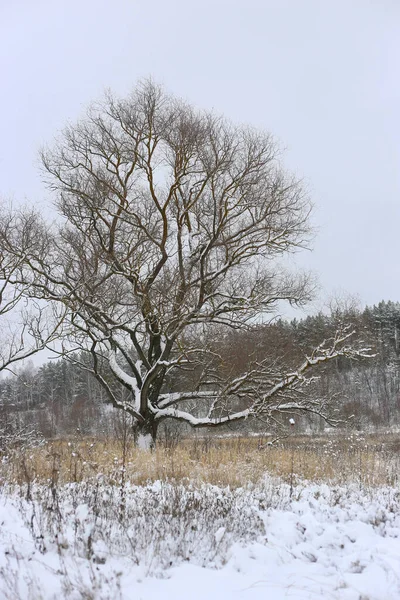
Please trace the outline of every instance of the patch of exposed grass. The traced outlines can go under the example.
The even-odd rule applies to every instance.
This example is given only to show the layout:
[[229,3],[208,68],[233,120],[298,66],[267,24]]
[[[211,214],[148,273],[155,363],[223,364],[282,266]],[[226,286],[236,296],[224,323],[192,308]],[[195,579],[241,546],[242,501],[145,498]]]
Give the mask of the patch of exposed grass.
[[124,443],[118,439],[92,439],[80,437],[68,440],[49,441],[46,445],[37,448],[15,450],[4,456],[0,468],[0,479],[7,483],[46,482],[60,483],[93,481],[101,477],[114,486],[128,481],[139,485],[158,480],[181,482],[203,482],[235,488],[258,482],[266,473],[278,476],[292,484],[297,479],[338,483],[360,482],[360,486],[397,485],[400,472],[400,457],[395,438],[366,437],[356,434],[340,437],[292,437],[277,445],[270,446],[263,439],[242,437],[223,439],[211,437],[187,439],[171,449],[160,444],[154,452],[137,449],[130,438]]

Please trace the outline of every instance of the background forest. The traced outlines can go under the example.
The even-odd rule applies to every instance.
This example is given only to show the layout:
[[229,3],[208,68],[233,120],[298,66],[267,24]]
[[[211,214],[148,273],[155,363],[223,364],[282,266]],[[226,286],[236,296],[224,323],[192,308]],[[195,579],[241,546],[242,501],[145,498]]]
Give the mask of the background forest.
[[[342,426],[365,430],[398,425],[400,421],[400,303],[382,301],[376,306],[366,308],[362,311],[353,308],[344,312],[337,311],[328,316],[321,313],[298,320],[287,321],[283,320],[252,328],[245,332],[234,331],[215,342],[218,355],[224,357],[223,362],[218,362],[217,369],[233,375],[242,371],[250,361],[270,359],[285,365],[297,365],[308,352],[324,339],[329,337],[341,323],[350,321],[360,337],[375,351],[375,357],[366,361],[358,361],[340,357],[321,366],[316,372],[312,382],[304,392],[334,405]],[[55,437],[74,434],[78,431],[84,435],[113,434],[120,425],[121,415],[107,404],[107,398],[102,387],[90,372],[83,369],[71,357],[48,361],[38,368],[31,363],[17,368],[14,373],[4,376],[0,383],[0,404],[3,439],[20,430],[35,431],[46,437]],[[269,433],[272,426],[263,423],[262,419],[248,419],[241,423],[224,425],[222,431]],[[317,416],[307,413],[300,417],[296,415],[296,431],[322,431],[327,425]],[[196,386],[196,373],[181,374],[185,381],[173,379],[171,391],[188,384]],[[159,435],[169,435],[185,425],[166,421]],[[109,375],[110,384],[117,386],[115,393],[126,394],[126,390]],[[290,415],[285,414],[284,418],[288,425]],[[185,430],[190,434],[190,427]]]

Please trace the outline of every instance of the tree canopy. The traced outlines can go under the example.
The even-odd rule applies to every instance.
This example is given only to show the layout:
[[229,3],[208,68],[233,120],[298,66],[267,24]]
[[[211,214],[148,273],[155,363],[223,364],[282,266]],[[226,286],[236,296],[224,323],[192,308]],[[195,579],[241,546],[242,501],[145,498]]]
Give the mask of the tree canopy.
[[[91,369],[115,406],[131,413],[144,432],[154,436],[159,422],[166,418],[182,420],[195,427],[211,426],[261,413],[272,418],[273,412],[298,409],[325,413],[320,405],[296,394],[310,368],[341,354],[351,355],[350,331],[336,333],[329,342],[322,343],[295,371],[287,372],[269,360],[255,362],[244,374],[232,376],[214,342],[230,330],[248,328],[273,314],[281,300],[301,305],[310,298],[310,282],[306,276],[286,274],[278,260],[309,243],[311,202],[301,183],[281,166],[279,148],[270,134],[244,126],[237,126],[215,114],[199,110],[171,96],[151,81],[144,81],[125,99],[116,99],[109,93],[103,102],[92,105],[83,120],[66,128],[55,144],[42,153],[43,171],[61,220],[52,229],[40,215],[30,219],[29,235],[36,242],[25,252],[23,228],[13,246],[13,256],[22,262],[21,279],[28,287],[30,296],[67,309],[62,332],[68,341],[62,351],[77,360],[72,350],[86,351],[92,362],[85,360],[81,367]],[[105,365],[129,393],[118,397],[105,372]],[[188,372],[192,373],[189,388],[184,387]]]

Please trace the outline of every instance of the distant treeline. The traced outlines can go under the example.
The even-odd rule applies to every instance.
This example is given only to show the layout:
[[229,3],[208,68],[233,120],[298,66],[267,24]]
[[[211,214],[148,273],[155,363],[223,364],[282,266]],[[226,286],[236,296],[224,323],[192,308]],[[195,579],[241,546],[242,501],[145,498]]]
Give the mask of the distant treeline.
[[[376,355],[373,359],[357,362],[340,357],[319,369],[316,380],[304,392],[335,403],[338,415],[350,425],[360,429],[382,426],[388,427],[400,424],[400,302],[382,301],[377,306],[369,307],[362,311],[355,309],[334,311],[330,315],[320,314],[290,321],[280,320],[264,325],[253,326],[245,332],[235,331],[215,339],[216,368],[232,374],[243,372],[248,365],[270,360],[275,370],[294,369],[322,341],[334,335],[339,326],[348,323]],[[19,367],[16,374],[4,377],[0,382],[0,408],[1,430],[26,425],[34,427],[47,437],[71,434],[78,430],[83,434],[108,433],[113,426],[112,409],[108,408],[106,393],[91,373],[66,358],[48,361],[37,369],[31,364]],[[196,385],[196,373],[183,374],[168,383],[168,392]],[[323,429],[324,425],[319,418],[313,419],[309,414],[296,420],[298,429]],[[250,419],[237,427],[262,432],[263,423]],[[105,368],[105,375],[116,390],[119,385]],[[85,355],[79,355],[79,363],[85,364]],[[121,386],[121,394],[126,393]]]

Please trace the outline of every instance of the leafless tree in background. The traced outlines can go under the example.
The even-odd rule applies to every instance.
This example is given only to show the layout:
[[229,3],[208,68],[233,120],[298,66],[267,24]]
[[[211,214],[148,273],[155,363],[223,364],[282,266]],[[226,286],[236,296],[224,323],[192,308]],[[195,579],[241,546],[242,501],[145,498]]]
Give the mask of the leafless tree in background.
[[[214,426],[256,415],[271,419],[278,413],[302,410],[315,412],[328,418],[323,402],[310,401],[300,388],[307,384],[306,372],[312,367],[341,354],[365,354],[364,350],[354,351],[348,343],[351,332],[341,333],[311,356],[296,370],[287,374],[270,363],[257,362],[246,372],[233,378],[222,367],[225,357],[218,355],[209,341],[225,335],[226,330],[246,328],[272,315],[281,300],[300,305],[310,298],[310,282],[306,276],[291,276],[282,270],[277,260],[309,244],[310,202],[300,182],[281,169],[278,147],[270,135],[247,127],[238,127],[213,114],[200,111],[170,96],[151,82],[143,82],[126,101],[111,97],[89,109],[86,119],[66,128],[56,146],[42,154],[44,172],[62,220],[56,232],[51,230],[38,219],[35,223],[41,242],[26,253],[21,250],[19,257],[27,267],[31,295],[68,308],[68,318],[63,322],[73,348],[83,349],[92,357],[91,368],[104,387],[113,405],[132,414],[146,439],[155,438],[158,424],[167,417],[184,421],[195,427]],[[103,365],[107,365],[117,380],[129,391],[129,400],[117,398]],[[195,383],[187,390],[180,385],[188,372],[194,373]]]
[[[0,334],[1,338],[0,349],[0,370],[11,370],[13,364],[29,357],[43,349],[49,344],[58,338],[58,332],[65,310],[62,306],[50,305],[38,302],[34,295],[34,289],[31,284],[36,280],[33,272],[27,273],[30,256],[42,256],[45,251],[43,244],[45,238],[38,227],[39,221],[37,217],[33,212],[25,211],[14,211],[4,203],[0,206]],[[54,313],[53,309],[57,309],[58,314]]]

